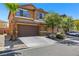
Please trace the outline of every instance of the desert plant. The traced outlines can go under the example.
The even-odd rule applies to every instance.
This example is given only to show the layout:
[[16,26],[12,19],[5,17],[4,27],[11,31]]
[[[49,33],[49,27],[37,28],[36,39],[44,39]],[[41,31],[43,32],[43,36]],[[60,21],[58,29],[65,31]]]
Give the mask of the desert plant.
[[52,33],[54,33],[53,30],[56,26],[57,28],[61,26],[62,20],[62,19],[59,14],[55,13],[49,13],[45,15],[44,19],[45,23],[47,26],[47,27],[51,27],[52,29]]

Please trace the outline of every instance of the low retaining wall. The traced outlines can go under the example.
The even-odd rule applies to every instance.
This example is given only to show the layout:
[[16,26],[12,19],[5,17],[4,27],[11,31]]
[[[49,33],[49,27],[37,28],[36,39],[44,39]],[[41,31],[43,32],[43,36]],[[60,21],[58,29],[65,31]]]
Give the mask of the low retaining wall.
[[4,49],[5,39],[4,35],[0,35],[0,51],[3,51]]

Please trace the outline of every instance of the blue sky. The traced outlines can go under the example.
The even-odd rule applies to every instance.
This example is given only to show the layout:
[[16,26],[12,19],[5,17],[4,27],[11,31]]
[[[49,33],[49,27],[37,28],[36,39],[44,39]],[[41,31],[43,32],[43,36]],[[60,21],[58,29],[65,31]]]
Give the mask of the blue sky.
[[[67,14],[69,16],[73,17],[75,19],[79,19],[79,3],[33,3],[33,6],[34,4],[37,8],[41,8],[49,12],[53,12],[52,11],[56,12],[60,14]],[[4,4],[0,3],[0,19],[3,20],[7,21],[8,19],[9,10],[6,8]],[[20,4],[22,4],[21,2]],[[26,4],[25,2],[24,4]]]

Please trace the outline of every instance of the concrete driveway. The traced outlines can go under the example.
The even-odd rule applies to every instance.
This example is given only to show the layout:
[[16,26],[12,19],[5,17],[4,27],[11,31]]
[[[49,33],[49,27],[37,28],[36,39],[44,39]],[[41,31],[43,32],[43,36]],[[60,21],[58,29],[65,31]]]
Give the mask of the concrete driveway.
[[51,45],[56,43],[56,41],[50,39],[42,36],[35,36],[31,37],[21,37],[17,38],[19,39],[28,47],[39,47],[44,46]]

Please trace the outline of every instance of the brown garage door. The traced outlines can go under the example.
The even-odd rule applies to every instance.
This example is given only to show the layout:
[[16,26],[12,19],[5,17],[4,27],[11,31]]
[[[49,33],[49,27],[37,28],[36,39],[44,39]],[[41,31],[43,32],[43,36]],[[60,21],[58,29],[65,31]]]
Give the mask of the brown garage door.
[[39,30],[38,26],[25,25],[18,25],[18,36],[20,37],[33,36],[38,36],[39,34]]

